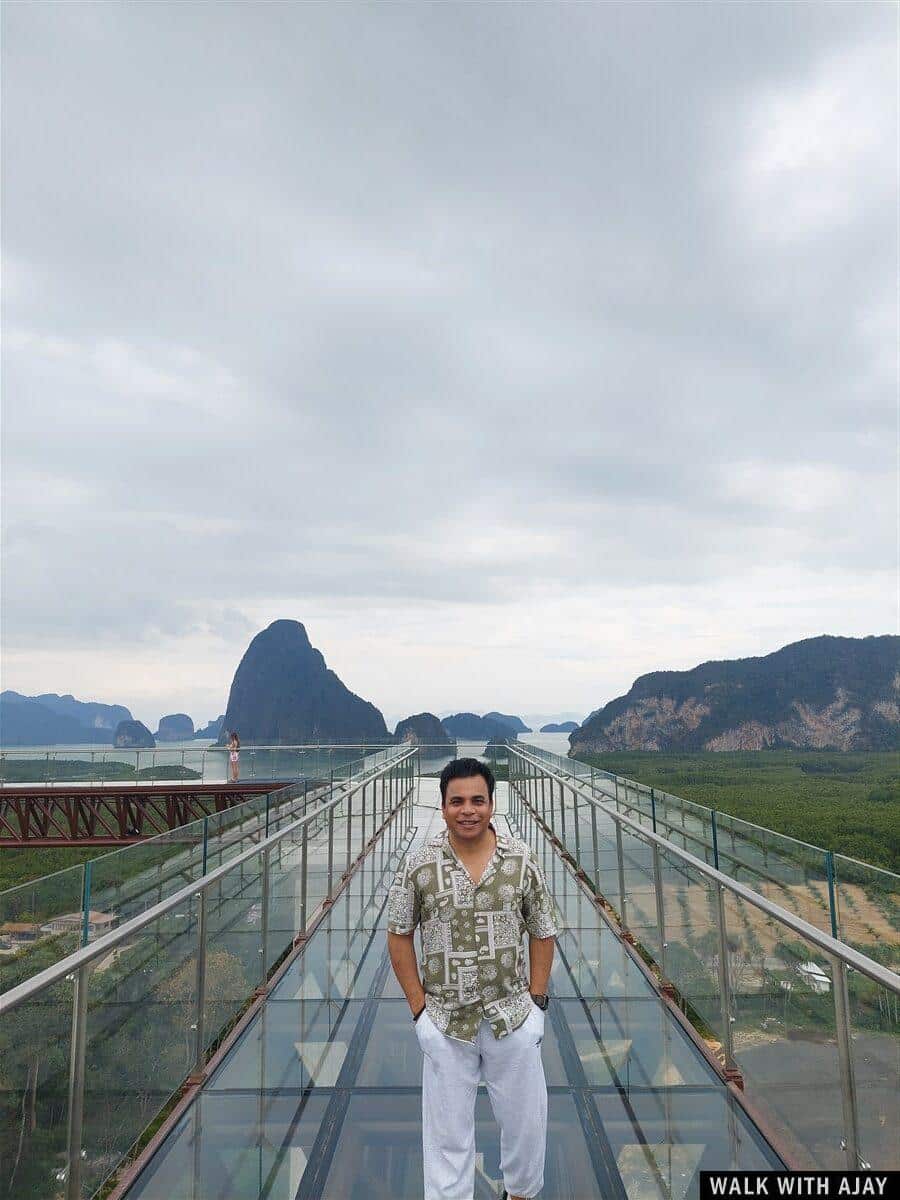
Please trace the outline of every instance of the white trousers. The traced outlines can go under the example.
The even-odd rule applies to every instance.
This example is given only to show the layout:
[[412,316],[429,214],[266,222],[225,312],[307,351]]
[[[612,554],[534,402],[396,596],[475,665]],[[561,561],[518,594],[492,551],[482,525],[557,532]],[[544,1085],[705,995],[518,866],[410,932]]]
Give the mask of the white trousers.
[[536,1197],[543,1185],[547,1124],[547,1093],[541,1053],[545,1014],[536,1005],[520,1028],[500,1040],[495,1038],[487,1021],[482,1021],[474,1044],[441,1034],[425,1010],[414,1026],[423,1054],[423,1139],[425,1200],[474,1200],[475,1142],[474,1112],[478,1083],[484,1081],[500,1129],[500,1162],[504,1186],[511,1196]]

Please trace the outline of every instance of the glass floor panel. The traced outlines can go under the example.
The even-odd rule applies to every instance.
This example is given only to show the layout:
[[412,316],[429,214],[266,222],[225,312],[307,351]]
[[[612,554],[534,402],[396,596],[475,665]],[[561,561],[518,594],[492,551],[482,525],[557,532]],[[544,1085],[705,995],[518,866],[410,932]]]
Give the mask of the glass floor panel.
[[[388,963],[384,933],[387,889],[401,857],[378,849],[366,860],[196,1100],[131,1187],[129,1197],[160,1200],[422,1200],[421,1055],[407,1007]],[[782,1165],[651,986],[643,972],[556,857],[546,856],[547,877],[568,920],[559,941],[551,982],[554,998],[544,1036],[544,1062],[550,1097],[544,1199],[690,1200],[698,1194],[698,1170],[735,1166],[749,1170]],[[500,1196],[499,1133],[483,1086],[476,1101],[476,1200]],[[417,840],[444,825],[436,809],[416,808]]]
[[308,1000],[304,1001],[268,1003],[233,1048],[207,1086],[208,1091],[234,1090],[252,1088],[275,1091],[300,1090],[335,1086],[349,1049],[362,1008],[361,1001]]
[[629,1200],[664,1196],[676,1200],[692,1200],[698,1196],[700,1170],[778,1170],[771,1152],[733,1098],[722,1088],[702,1089],[662,1089],[658,1091],[594,1093],[593,1100]]
[[383,959],[384,935],[373,929],[333,929],[327,926],[317,932],[303,954],[289,968],[270,997],[274,1002],[322,998],[337,999],[364,999],[371,990],[376,972]]
[[604,925],[596,925],[592,928],[566,929],[560,934],[551,974],[551,994],[560,997],[622,997],[651,998],[656,994],[645,974],[612,931]]

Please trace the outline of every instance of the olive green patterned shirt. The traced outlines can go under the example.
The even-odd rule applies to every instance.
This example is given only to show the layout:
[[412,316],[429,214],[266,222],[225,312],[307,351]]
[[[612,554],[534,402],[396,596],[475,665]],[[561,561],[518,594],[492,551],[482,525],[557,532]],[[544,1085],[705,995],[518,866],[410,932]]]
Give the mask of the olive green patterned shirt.
[[526,1021],[532,1005],[526,976],[523,933],[542,939],[557,936],[552,900],[537,860],[524,841],[496,832],[496,848],[478,884],[474,884],[450,843],[447,829],[407,856],[391,887],[388,905],[388,931],[406,936],[420,926],[423,983],[428,1013],[439,1030],[459,1040],[474,1042],[482,1018],[489,1021],[495,1037],[503,1038]]

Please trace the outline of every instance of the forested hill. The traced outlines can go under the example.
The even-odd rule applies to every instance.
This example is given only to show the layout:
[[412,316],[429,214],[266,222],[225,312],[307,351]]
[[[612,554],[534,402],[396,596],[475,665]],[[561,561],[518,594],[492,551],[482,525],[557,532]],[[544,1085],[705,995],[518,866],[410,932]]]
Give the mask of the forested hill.
[[626,750],[674,751],[775,749],[884,750],[900,748],[900,637],[888,635],[861,639],[825,636],[799,641],[767,656],[705,663],[690,670],[653,672],[637,679],[628,693],[602,707],[569,737],[574,753]]

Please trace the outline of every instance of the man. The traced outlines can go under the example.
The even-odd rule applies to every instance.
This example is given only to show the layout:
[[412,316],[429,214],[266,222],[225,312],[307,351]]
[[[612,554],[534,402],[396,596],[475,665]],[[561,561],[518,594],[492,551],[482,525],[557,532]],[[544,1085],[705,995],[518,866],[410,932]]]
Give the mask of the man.
[[[474,1109],[478,1084],[483,1080],[501,1130],[501,1170],[508,1200],[535,1197],[543,1185],[547,1119],[547,1092],[540,1052],[556,933],[551,900],[537,860],[524,842],[496,831],[492,822],[495,777],[487,766],[475,759],[456,759],[445,768],[440,779],[441,809],[447,828],[406,859],[393,884],[389,899],[388,946],[394,971],[410,1005],[423,1058],[424,1200],[473,1200],[475,1161]],[[421,926],[423,978],[419,973],[413,941],[416,927]],[[529,935],[530,985],[524,969],[523,932]]]

